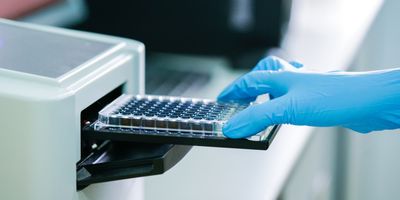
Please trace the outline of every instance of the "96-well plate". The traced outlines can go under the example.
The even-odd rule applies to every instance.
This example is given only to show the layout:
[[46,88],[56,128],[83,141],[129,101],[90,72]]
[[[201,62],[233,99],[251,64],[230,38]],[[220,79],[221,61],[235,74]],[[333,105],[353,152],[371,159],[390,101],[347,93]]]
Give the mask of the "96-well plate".
[[261,132],[255,135],[245,139],[230,139],[225,137],[222,133],[222,127],[233,115],[251,105],[234,102],[219,102],[211,100],[164,96],[138,95],[122,95],[104,108],[99,112],[99,116],[97,121],[87,126],[83,130],[83,136],[87,138],[96,139],[104,139],[124,141],[159,143],[165,143],[191,145],[256,149],[267,149],[280,126],[272,126]]

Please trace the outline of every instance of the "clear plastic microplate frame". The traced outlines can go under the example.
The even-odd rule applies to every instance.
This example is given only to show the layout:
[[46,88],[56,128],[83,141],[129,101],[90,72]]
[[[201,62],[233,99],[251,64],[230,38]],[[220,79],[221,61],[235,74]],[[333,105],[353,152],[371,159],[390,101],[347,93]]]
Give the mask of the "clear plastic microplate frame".
[[[129,95],[123,94],[100,111],[98,119],[94,126],[94,130],[100,131],[105,129],[109,131],[121,131],[126,132],[130,130],[144,134],[154,134],[167,136],[213,138],[226,138],[222,133],[222,127],[233,115],[249,106],[251,104],[246,104],[234,102],[218,102],[213,100],[189,98],[164,96],[140,95]],[[254,141],[260,141],[265,139],[273,127],[271,127],[247,139]]]

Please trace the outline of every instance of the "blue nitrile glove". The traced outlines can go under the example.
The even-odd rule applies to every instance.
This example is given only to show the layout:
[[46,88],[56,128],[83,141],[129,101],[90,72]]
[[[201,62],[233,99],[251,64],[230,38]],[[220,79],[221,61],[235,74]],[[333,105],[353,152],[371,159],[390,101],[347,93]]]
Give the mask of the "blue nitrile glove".
[[233,138],[239,138],[251,136],[263,130],[270,125],[279,124],[305,125],[322,127],[333,126],[342,126],[363,133],[378,130],[393,129],[400,128],[400,69],[365,72],[337,72],[323,73],[304,71],[296,67],[301,65],[290,63],[275,57],[269,57],[259,62],[253,71],[236,80],[219,95],[218,100],[223,101],[233,100],[252,101],[259,95],[269,93],[274,99],[261,104],[251,106],[232,117],[223,128],[224,135]]

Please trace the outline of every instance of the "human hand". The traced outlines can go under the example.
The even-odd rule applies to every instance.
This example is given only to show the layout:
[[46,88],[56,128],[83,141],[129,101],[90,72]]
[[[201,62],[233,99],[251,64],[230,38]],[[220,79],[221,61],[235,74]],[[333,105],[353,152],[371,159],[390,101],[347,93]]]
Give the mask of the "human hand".
[[273,57],[268,57],[259,62],[254,70],[235,81],[219,94],[218,101],[234,100],[250,102],[255,100],[258,95],[269,93],[274,99],[258,105],[253,105],[232,117],[224,127],[223,131],[226,136],[233,138],[241,138],[253,135],[272,125],[279,124],[305,125],[322,127],[333,126],[342,126],[362,133],[366,133],[374,130],[393,129],[400,127],[400,69],[359,73],[353,72],[343,72],[321,73],[300,70],[294,66],[301,66],[289,63],[281,59]]

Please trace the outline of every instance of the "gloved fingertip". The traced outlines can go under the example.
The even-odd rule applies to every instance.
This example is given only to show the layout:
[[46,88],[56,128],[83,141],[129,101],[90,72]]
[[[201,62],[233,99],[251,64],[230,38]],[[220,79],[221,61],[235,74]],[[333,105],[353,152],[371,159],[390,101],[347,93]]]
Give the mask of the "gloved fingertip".
[[238,132],[233,131],[233,129],[231,123],[228,122],[228,123],[223,126],[222,131],[224,135],[225,136],[232,139],[238,139],[244,137],[238,134],[236,133]]
[[224,101],[226,96],[226,93],[225,95],[224,91],[220,93],[217,97],[217,101]]
[[346,126],[342,126],[344,127],[359,133],[362,134],[367,134],[373,131],[370,127],[367,127],[363,125],[344,125]]
[[367,134],[371,132],[373,131],[365,128],[354,128],[356,129],[352,128],[351,129],[361,134]]
[[233,87],[229,86],[223,90],[217,97],[217,100],[220,101],[225,101],[229,99],[229,96],[232,92],[232,88]]
[[295,61],[290,61],[289,63],[293,66],[297,68],[300,68],[304,66],[302,63]]
[[271,70],[276,71],[274,70],[279,70],[281,66],[279,62],[277,62],[277,57],[272,56],[268,56],[268,57],[261,59],[256,65],[253,69],[252,71],[267,70]]

